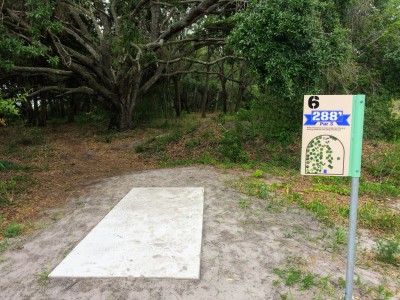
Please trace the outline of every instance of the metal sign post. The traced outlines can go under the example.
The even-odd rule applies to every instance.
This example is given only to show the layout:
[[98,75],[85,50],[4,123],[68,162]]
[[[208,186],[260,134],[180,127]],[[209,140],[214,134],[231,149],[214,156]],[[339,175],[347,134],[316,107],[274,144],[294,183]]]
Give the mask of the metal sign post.
[[348,239],[347,252],[347,258],[346,281],[345,296],[345,300],[351,300],[353,291],[353,282],[355,261],[356,245],[356,231],[357,217],[358,197],[359,181],[359,177],[352,177],[351,188],[350,212],[349,223]]
[[304,99],[303,132],[302,145],[301,175],[330,176],[347,176],[352,177],[350,207],[347,260],[346,279],[345,300],[352,300],[354,271],[356,247],[356,233],[358,198],[359,180],[361,172],[361,161],[363,128],[365,103],[365,95],[306,95]]

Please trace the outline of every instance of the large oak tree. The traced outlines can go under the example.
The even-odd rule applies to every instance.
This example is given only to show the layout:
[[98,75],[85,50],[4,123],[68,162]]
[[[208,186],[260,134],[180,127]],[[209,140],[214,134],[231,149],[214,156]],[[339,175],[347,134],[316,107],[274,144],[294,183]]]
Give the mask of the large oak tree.
[[222,38],[201,35],[201,19],[209,14],[218,14],[230,2],[219,0],[188,0],[162,2],[147,0],[29,0],[25,1],[13,0],[4,0],[1,9],[0,32],[3,38],[0,42],[0,70],[2,78],[22,80],[36,76],[40,85],[32,86],[29,92],[30,97],[46,92],[62,94],[81,93],[93,95],[113,113],[115,126],[121,130],[133,127],[132,114],[137,100],[164,74],[167,65],[187,58],[193,51],[212,44],[219,45],[225,44]]

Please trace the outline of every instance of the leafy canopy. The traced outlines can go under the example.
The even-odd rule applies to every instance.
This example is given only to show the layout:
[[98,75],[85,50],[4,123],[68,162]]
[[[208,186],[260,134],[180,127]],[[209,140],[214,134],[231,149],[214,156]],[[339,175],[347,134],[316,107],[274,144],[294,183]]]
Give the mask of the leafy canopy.
[[267,0],[269,1],[253,2],[247,10],[237,16],[237,25],[230,36],[229,41],[254,68],[264,81],[271,92],[279,96],[293,97],[308,92],[316,93],[323,78],[323,72],[330,66],[340,63],[348,53],[348,46],[346,42],[346,31],[341,28],[339,20],[333,1],[301,0]]

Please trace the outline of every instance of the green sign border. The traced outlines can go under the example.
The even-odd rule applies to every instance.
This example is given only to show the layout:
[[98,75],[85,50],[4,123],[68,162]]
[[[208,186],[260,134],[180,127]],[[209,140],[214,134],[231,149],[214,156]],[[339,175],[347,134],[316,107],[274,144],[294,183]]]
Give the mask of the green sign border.
[[364,122],[365,100],[365,95],[353,95],[352,112],[351,137],[350,148],[349,171],[349,176],[354,177],[360,177],[361,173],[361,164],[362,148],[363,126]]

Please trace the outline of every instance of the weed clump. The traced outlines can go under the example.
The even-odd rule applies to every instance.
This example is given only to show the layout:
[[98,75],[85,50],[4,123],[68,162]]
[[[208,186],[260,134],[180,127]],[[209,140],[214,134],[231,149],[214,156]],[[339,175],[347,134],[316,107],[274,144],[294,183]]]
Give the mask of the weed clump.
[[399,265],[400,261],[400,240],[394,241],[387,239],[381,239],[375,242],[377,247],[376,252],[376,258],[380,261],[391,264],[397,266]]
[[230,132],[223,128],[224,133],[220,141],[220,145],[217,149],[224,157],[224,158],[228,159],[233,162],[238,163],[242,162],[244,163],[248,162],[249,158],[248,155],[243,149],[241,141],[239,137],[233,133]]
[[8,238],[15,237],[21,234],[23,230],[23,225],[16,223],[11,223],[7,225],[7,226],[4,230],[4,236]]

